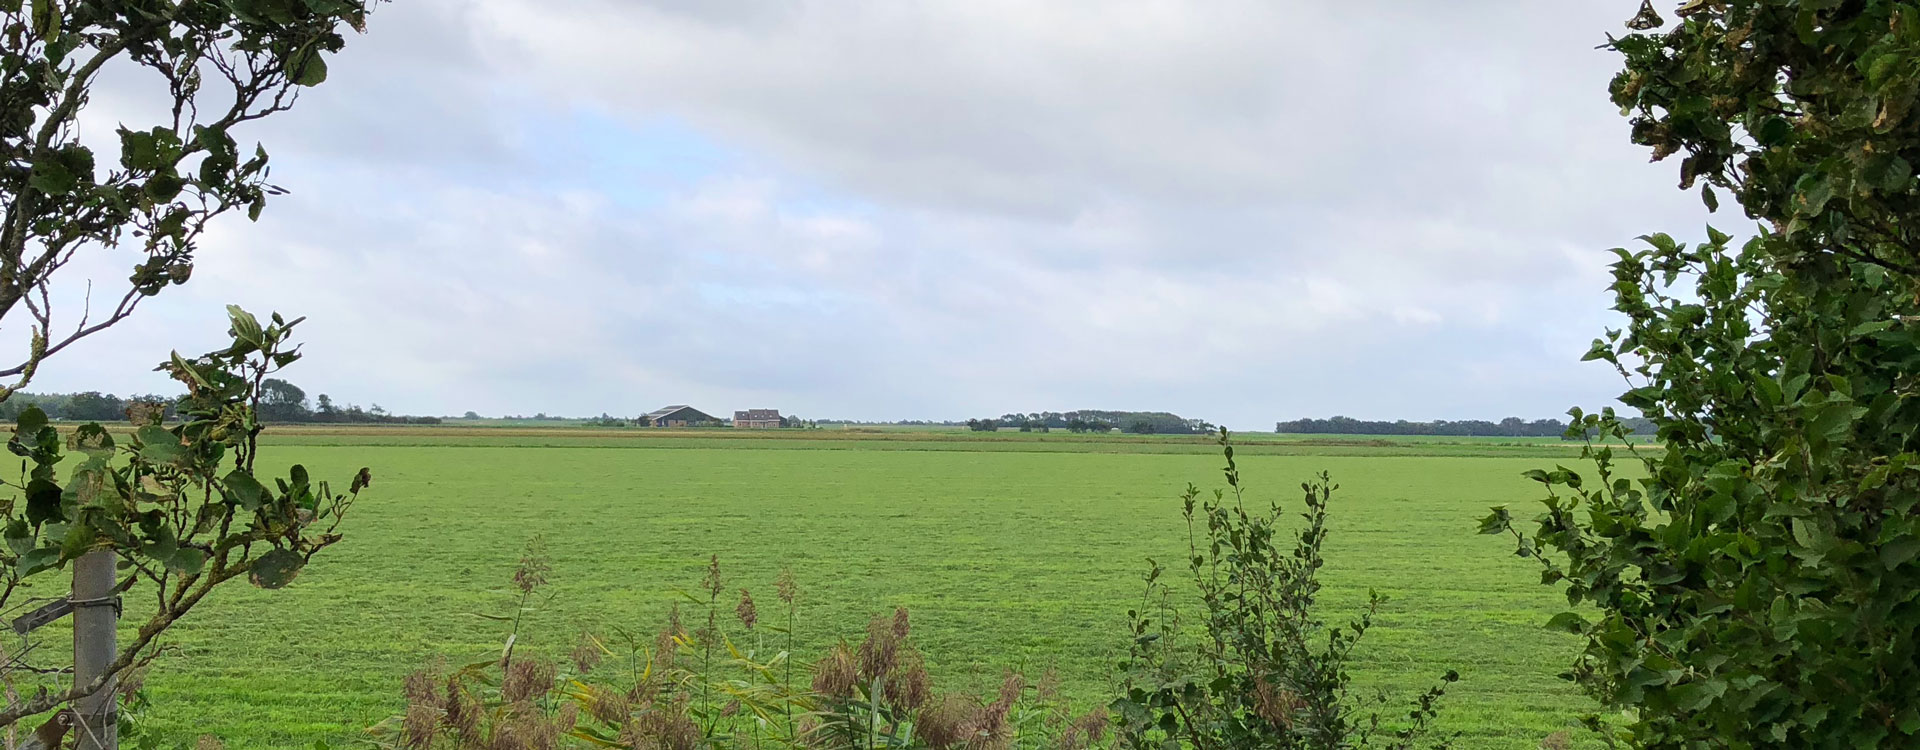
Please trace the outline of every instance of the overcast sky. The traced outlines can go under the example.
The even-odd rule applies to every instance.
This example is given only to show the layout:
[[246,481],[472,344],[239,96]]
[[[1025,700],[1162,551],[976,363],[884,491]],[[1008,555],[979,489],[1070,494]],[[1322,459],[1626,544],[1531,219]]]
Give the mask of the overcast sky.
[[[286,374],[310,393],[411,414],[638,414],[672,402],[714,412],[763,406],[814,417],[937,419],[1072,408],[1165,409],[1250,430],[1299,416],[1434,419],[1559,416],[1569,405],[1602,406],[1622,389],[1613,373],[1577,359],[1610,318],[1606,251],[1651,230],[1696,237],[1707,219],[1667,165],[1649,165],[1604,91],[1617,62],[1596,46],[1633,14],[1637,2],[949,0],[401,0],[383,6],[296,109],[242,133],[274,154],[274,181],[291,189],[255,225],[237,217],[211,232],[192,282],[153,300],[138,318],[57,357],[33,384],[38,391],[174,391],[150,366],[175,348],[196,353],[220,341],[225,303],[304,316],[308,357]],[[109,256],[89,266],[105,283],[124,279],[129,259]],[[95,102],[107,114],[139,106],[126,96]]]

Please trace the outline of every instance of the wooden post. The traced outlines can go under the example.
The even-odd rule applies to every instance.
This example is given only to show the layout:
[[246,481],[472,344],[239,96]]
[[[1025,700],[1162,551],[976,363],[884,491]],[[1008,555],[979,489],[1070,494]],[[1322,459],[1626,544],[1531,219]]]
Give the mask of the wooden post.
[[[117,622],[119,615],[115,569],[117,557],[111,550],[93,550],[74,560],[71,597],[73,602],[73,645],[75,664],[74,678],[76,686],[88,684],[104,673],[117,655]],[[109,680],[103,689],[76,702],[77,721],[73,731],[77,750],[118,750],[116,680]]]

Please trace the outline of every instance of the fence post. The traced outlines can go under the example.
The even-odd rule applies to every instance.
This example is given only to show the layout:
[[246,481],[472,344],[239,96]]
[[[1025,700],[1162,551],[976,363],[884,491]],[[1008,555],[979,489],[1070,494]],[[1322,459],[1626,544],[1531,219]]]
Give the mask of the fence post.
[[[115,568],[118,556],[111,550],[93,550],[74,560],[72,589],[73,613],[74,680],[76,685],[87,684],[105,672],[117,654],[117,622],[119,615]],[[76,702],[75,708],[78,720],[74,729],[77,750],[118,750],[116,680],[110,680],[102,690]]]

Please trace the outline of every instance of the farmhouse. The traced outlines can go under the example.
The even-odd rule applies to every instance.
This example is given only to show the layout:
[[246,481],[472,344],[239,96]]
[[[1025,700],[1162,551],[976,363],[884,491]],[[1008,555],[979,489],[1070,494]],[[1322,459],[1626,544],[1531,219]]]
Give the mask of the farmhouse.
[[755,429],[763,429],[778,428],[782,426],[782,418],[777,409],[750,409],[735,412],[733,422],[734,428]]
[[656,427],[682,427],[703,426],[718,423],[719,419],[686,405],[671,405],[647,414],[642,418],[644,424]]

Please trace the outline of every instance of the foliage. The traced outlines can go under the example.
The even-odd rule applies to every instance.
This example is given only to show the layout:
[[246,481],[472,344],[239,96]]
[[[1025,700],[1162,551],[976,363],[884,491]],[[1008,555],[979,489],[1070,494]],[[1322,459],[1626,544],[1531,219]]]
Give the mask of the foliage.
[[[187,0],[180,2],[65,2],[36,0],[0,5],[7,42],[0,54],[0,151],[6,154],[0,184],[7,208],[0,224],[0,320],[24,305],[32,319],[29,352],[0,375],[18,380],[0,389],[0,401],[25,385],[45,358],[130,316],[141,301],[191,277],[196,242],[212,219],[239,209],[256,218],[275,188],[267,183],[267,155],[259,146],[245,154],[232,134],[237,126],[292,107],[300,86],[317,85],[327,77],[325,55],[343,47],[339,25],[363,26],[365,0]],[[99,170],[97,152],[109,144],[85,141],[79,123],[94,84],[108,66],[126,66],[161,78],[170,104],[144,121],[122,122],[117,131],[118,164]],[[49,283],[80,252],[118,247],[125,241],[136,245],[143,258],[132,270],[126,290],[103,316],[88,310],[56,319]]]
[[[1920,91],[1920,9],[1910,2],[1721,1],[1688,3],[1670,31],[1649,5],[1633,23],[1638,32],[1611,44],[1627,61],[1612,90],[1656,160],[1682,152],[1681,187],[1700,181],[1709,206],[1727,189],[1763,227],[1743,245],[1710,228],[1708,242],[1691,246],[1656,233],[1639,252],[1617,251],[1612,291],[1628,325],[1596,342],[1587,358],[1610,362],[1631,386],[1621,400],[1655,422],[1664,453],[1632,456],[1647,477],[1636,482],[1607,447],[1588,446],[1593,476],[1562,468],[1528,473],[1547,487],[1546,512],[1527,533],[1500,507],[1482,525],[1488,533],[1514,532],[1521,555],[1540,558],[1544,583],[1564,585],[1570,603],[1592,608],[1553,617],[1550,625],[1583,635],[1587,645],[1569,676],[1606,703],[1636,709],[1617,737],[1642,747],[1761,748],[1914,747],[1920,741],[1920,497],[1920,402],[1920,298],[1916,298],[1914,161],[1920,158],[1920,125],[1912,105]],[[1621,423],[1610,410],[1597,415],[1574,412],[1574,427],[1614,437]]]
[[1748,216],[1763,221],[1776,236],[1759,249],[1786,264],[1832,255],[1913,275],[1920,272],[1920,230],[1901,220],[1920,208],[1914,189],[1914,164],[1920,161],[1920,120],[1914,106],[1920,95],[1920,8],[1900,0],[1715,0],[1687,2],[1670,30],[1649,5],[1630,25],[1638,32],[1610,42],[1626,64],[1610,85],[1613,101],[1632,117],[1633,141],[1652,148],[1655,161],[1681,154],[1680,188],[1701,184],[1701,196],[1710,208],[1719,206],[1716,188],[1729,191]]
[[[1362,710],[1370,701],[1354,695],[1348,664],[1385,598],[1373,593],[1365,610],[1346,627],[1327,627],[1317,609],[1328,508],[1334,489],[1327,475],[1300,486],[1304,494],[1303,526],[1295,531],[1284,528],[1279,505],[1249,511],[1227,431],[1218,434],[1225,455],[1228,490],[1215,490],[1209,499],[1190,484],[1182,499],[1188,530],[1188,572],[1202,606],[1201,620],[1206,636],[1193,646],[1184,644],[1181,617],[1157,563],[1151,564],[1141,605],[1128,613],[1132,643],[1122,669],[1128,674],[1123,694],[1111,706],[1120,719],[1122,744],[1135,748],[1189,747],[1195,750],[1310,749],[1447,747],[1446,740],[1426,740],[1445,684],[1459,679],[1452,670],[1419,698],[1401,726],[1389,728],[1380,713]],[[1283,548],[1286,536],[1294,537],[1291,550]]]
[[[284,588],[319,551],[339,541],[338,526],[370,478],[362,468],[345,493],[335,493],[326,481],[315,483],[299,464],[268,486],[256,471],[261,425],[256,416],[265,378],[300,358],[288,338],[296,323],[274,315],[266,326],[240,308],[230,308],[232,345],[192,360],[176,354],[160,366],[190,391],[180,406],[185,421],[171,428],[145,418],[123,442],[96,423],[84,424],[64,436],[34,407],[21,414],[7,449],[24,459],[22,477],[0,483],[9,494],[0,498],[0,520],[5,543],[0,550],[0,608],[85,552],[104,549],[117,553],[126,575],[119,590],[131,592],[143,584],[151,586],[152,611],[123,647],[107,673],[116,674],[142,663],[154,652],[157,637],[221,584],[243,576],[262,589]],[[99,691],[106,679],[37,695],[0,709],[0,726]],[[74,458],[62,483],[60,464]]]

